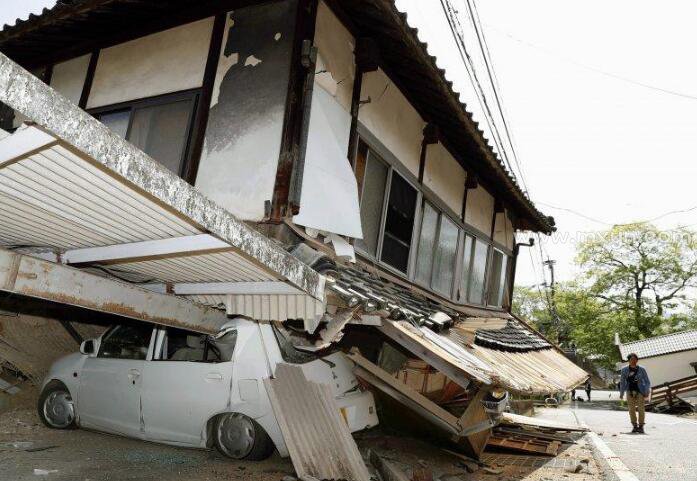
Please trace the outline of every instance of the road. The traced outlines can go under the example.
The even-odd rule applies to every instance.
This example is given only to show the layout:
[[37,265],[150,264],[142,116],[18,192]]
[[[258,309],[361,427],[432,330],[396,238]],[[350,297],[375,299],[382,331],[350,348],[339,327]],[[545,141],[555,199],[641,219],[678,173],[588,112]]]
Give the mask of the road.
[[587,424],[596,433],[601,434],[601,438],[636,476],[641,481],[697,481],[697,421],[680,418],[676,416],[646,413],[646,435],[630,435],[631,426],[627,412],[601,409],[590,409],[586,406],[571,409],[580,422]]

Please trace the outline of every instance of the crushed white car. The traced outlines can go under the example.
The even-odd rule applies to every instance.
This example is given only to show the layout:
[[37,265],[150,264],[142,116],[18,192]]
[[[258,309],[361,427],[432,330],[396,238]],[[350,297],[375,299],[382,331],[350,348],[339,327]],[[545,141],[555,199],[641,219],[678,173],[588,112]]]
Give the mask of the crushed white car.
[[372,394],[361,389],[352,371],[352,363],[339,351],[322,357],[295,349],[282,326],[237,318],[225,324],[215,336],[202,335],[182,330],[139,323],[126,323],[113,326],[97,339],[84,341],[79,352],[64,357],[55,362],[43,383],[38,405],[39,416],[48,427],[62,429],[81,427],[145,440],[195,448],[217,448],[222,454],[235,459],[265,459],[276,448],[281,456],[287,456],[288,452],[262,380],[271,377],[279,363],[300,364],[307,379],[329,385],[351,433],[377,425],[378,421]]

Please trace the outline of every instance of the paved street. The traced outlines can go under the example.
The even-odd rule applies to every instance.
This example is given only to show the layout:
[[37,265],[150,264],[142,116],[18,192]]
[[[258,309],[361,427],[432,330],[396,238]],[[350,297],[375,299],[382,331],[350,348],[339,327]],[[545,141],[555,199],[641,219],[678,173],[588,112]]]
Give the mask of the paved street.
[[646,435],[636,435],[628,434],[631,429],[627,412],[622,411],[600,410],[580,407],[571,409],[579,421],[586,424],[594,431],[601,435],[600,437],[641,481],[697,481],[697,421],[683,419],[676,416],[648,413],[646,419]]

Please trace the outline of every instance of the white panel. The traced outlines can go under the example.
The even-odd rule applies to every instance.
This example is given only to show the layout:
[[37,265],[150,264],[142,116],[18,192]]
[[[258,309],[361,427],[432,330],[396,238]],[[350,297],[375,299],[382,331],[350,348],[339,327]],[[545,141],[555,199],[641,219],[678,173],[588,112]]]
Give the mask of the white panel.
[[425,123],[418,113],[394,84],[381,69],[364,74],[362,88],[361,99],[366,100],[370,97],[370,102],[361,106],[359,110],[359,119],[364,126],[385,145],[388,150],[414,175],[418,175],[421,145]]
[[50,83],[51,87],[58,91],[74,103],[78,104],[82,93],[91,56],[91,54],[89,54],[54,65]]
[[317,229],[357,238],[362,238],[360,212],[356,179],[347,158],[347,154],[351,117],[324,89],[318,88],[313,92],[313,98],[299,214],[293,218],[295,223]]
[[325,311],[325,304],[307,295],[285,295],[228,295],[226,302],[228,315],[244,315],[256,320],[275,321],[283,321],[289,319],[313,319],[317,316],[321,316]]
[[428,145],[426,153],[426,160],[424,172],[424,184],[428,187],[449,207],[457,214],[461,214],[466,174],[464,170],[441,143]]
[[511,249],[513,248],[514,233],[511,221],[508,215],[508,210],[500,213],[497,213],[494,234],[494,240],[499,243]]
[[331,10],[326,6],[325,2],[320,2],[318,8],[314,43],[318,50],[318,58],[315,77],[316,83],[334,97],[346,111],[350,112],[355,69],[354,56],[355,41],[353,37]]
[[91,108],[178,91],[201,87],[211,38],[213,17],[137,39],[118,45],[100,51],[96,70],[87,107]]
[[470,225],[478,229],[487,235],[491,235],[491,228],[494,209],[494,199],[481,185],[476,188],[469,190],[467,196],[465,222]]

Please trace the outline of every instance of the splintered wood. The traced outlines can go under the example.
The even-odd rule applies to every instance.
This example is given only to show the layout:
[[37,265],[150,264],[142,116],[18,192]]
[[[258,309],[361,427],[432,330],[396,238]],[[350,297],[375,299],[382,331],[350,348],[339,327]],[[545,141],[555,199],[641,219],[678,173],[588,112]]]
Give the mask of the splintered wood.
[[324,480],[369,481],[370,476],[356,444],[328,386],[307,380],[300,366],[285,364],[279,364],[276,368],[275,378],[264,380],[274,412],[278,421],[294,467],[299,478],[303,480],[317,479]]

